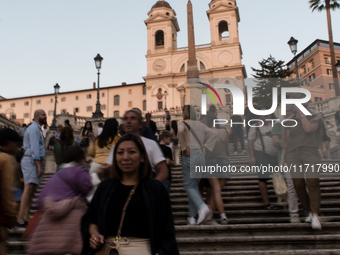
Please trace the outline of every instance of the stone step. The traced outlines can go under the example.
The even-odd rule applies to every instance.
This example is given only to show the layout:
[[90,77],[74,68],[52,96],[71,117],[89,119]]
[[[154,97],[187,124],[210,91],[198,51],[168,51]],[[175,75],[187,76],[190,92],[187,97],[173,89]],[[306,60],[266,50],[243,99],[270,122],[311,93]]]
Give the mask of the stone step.
[[[290,223],[290,217],[263,217],[265,218],[228,218],[228,224],[249,224],[268,223]],[[320,221],[321,223],[328,222],[340,222],[340,216],[322,216],[320,217]],[[188,223],[186,219],[184,220],[176,220],[175,223],[176,226],[181,225],[187,225]],[[220,223],[219,216],[216,212],[215,217],[215,218],[218,223]],[[301,222],[302,223],[303,223],[306,217],[301,217],[299,218]],[[288,216],[288,212],[287,215]]]
[[[240,202],[245,202],[250,201],[255,202],[262,202],[262,198],[259,191],[257,196],[251,196],[247,195],[243,196],[222,196],[222,198],[225,203],[229,203],[237,201]],[[321,194],[322,200],[321,198],[322,201],[338,199],[340,197],[340,193],[323,193]],[[181,197],[179,198],[171,198],[171,202],[173,205],[178,204],[188,203],[188,201],[189,201],[187,197]],[[271,201],[277,201],[277,197],[274,193],[273,195],[269,195],[270,202]]]
[[296,250],[290,249],[288,250],[286,249],[282,250],[265,250],[255,251],[251,250],[229,251],[223,250],[225,251],[181,251],[180,254],[183,255],[339,255],[340,253],[340,249],[294,249]]
[[[254,218],[265,218],[278,217],[276,218],[284,217],[288,217],[289,215],[289,211],[284,209],[274,210],[255,209],[249,210],[244,209],[242,210],[230,210],[230,208],[226,208],[225,212],[229,220],[233,219]],[[321,216],[336,216],[340,215],[340,209],[339,207],[335,208],[322,208],[324,207],[320,208]],[[173,214],[175,220],[186,220],[188,216],[188,210],[184,210],[186,211],[174,211]],[[218,220],[219,216],[217,212],[214,213],[214,218]]]
[[177,238],[178,247],[182,251],[216,251],[220,250],[231,251],[242,250],[246,249],[259,251],[264,249],[268,250],[273,249],[281,249],[279,250],[292,249],[340,249],[340,234],[324,235],[320,235],[315,233],[311,233],[307,235],[288,235],[274,236],[270,235],[258,236],[236,236],[214,237],[181,237]]
[[210,237],[252,236],[265,236],[269,234],[269,232],[271,236],[281,236],[284,232],[284,235],[295,236],[315,234],[319,235],[334,234],[340,234],[340,222],[329,222],[321,224],[323,229],[319,231],[315,231],[311,229],[311,223],[298,223],[294,224],[290,223],[273,223],[251,224],[239,224],[217,225],[209,226],[211,225],[196,225],[192,226],[187,225],[183,226],[175,226],[176,233],[176,237]]
[[[224,208],[230,211],[233,210],[246,210],[261,209],[263,208],[263,204],[262,202],[260,203],[232,203],[224,204]],[[338,200],[333,200],[331,201],[321,201],[321,207],[324,208],[340,208],[340,201]],[[189,207],[186,203],[186,205],[172,205],[172,210],[173,212],[186,211],[190,208]],[[281,204],[273,203],[273,205],[278,207],[280,208],[284,207]]]

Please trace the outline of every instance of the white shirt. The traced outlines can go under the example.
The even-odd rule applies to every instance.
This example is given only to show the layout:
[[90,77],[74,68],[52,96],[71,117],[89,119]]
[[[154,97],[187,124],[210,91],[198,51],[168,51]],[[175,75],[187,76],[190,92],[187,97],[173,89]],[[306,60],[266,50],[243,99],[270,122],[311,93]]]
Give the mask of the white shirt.
[[[162,152],[158,144],[153,140],[140,136],[143,142],[147,152],[150,163],[152,167],[153,172],[156,172],[156,165],[163,161],[165,161],[165,157],[164,157]],[[111,149],[108,157],[106,163],[111,165],[113,160],[114,148],[115,147],[114,145]]]
[[98,136],[102,133],[103,129],[104,128],[98,127],[96,131],[96,136]]

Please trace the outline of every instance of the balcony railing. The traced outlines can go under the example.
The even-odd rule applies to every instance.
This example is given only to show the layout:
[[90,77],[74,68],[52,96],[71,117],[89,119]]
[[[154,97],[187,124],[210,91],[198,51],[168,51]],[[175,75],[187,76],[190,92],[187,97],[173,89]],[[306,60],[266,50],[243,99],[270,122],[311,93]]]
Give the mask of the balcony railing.
[[[204,44],[202,45],[198,45],[194,48],[197,49],[210,48],[211,46],[211,44]],[[188,51],[188,47],[180,47],[182,48],[178,48],[173,51],[175,51],[179,52],[180,51]]]

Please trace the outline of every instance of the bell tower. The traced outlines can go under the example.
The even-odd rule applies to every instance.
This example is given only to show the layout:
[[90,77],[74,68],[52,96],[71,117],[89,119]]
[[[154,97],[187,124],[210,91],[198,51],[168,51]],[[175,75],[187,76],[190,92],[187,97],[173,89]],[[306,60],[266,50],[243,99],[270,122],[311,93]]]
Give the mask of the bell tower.
[[210,24],[211,38],[211,46],[223,45],[228,44],[239,43],[238,22],[240,22],[240,17],[238,8],[236,4],[236,0],[212,0],[209,4],[209,9],[207,12]]
[[154,54],[170,52],[177,49],[177,33],[180,30],[176,16],[176,12],[172,8],[169,3],[164,0],[159,0],[151,9],[148,13],[148,18],[145,22],[147,29],[147,39],[148,43],[147,50],[147,55]]

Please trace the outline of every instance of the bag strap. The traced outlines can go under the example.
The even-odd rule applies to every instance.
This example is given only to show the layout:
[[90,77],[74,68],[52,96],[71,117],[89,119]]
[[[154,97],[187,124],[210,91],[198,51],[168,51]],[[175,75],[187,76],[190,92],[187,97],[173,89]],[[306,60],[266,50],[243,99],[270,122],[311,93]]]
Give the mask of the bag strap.
[[139,183],[137,183],[131,190],[128,198],[123,208],[123,210],[121,218],[120,223],[117,234],[116,241],[118,238],[118,242],[121,237],[121,232],[125,216],[127,207],[129,203],[131,200],[132,196],[135,192]]
[[262,147],[263,152],[265,153],[265,148],[262,135],[260,131],[260,128],[258,127],[256,127],[256,131],[259,135],[261,141]]
[[183,122],[183,123],[188,129],[194,137],[197,142],[200,146],[203,152],[203,147],[200,141],[194,131],[190,129],[190,125],[184,121]]

